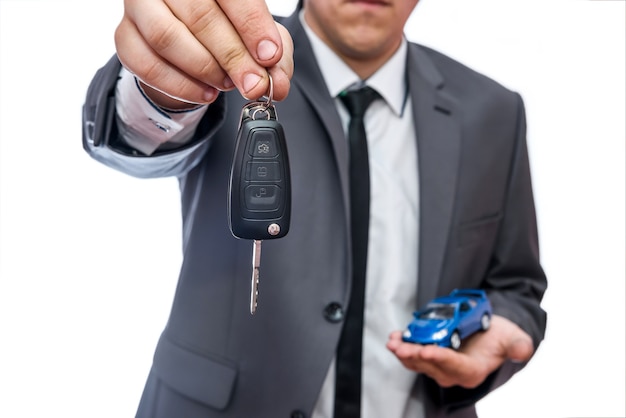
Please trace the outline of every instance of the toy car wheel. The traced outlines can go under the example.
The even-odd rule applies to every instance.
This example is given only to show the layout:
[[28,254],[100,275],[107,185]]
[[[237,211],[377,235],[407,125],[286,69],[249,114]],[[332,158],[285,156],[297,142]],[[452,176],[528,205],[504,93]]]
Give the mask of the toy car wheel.
[[482,317],[480,322],[481,328],[483,331],[487,330],[490,326],[491,319],[489,315],[486,313],[484,313]]
[[457,350],[460,348],[461,344],[461,339],[460,335],[458,331],[454,331],[451,336],[450,339],[450,345],[452,349]]

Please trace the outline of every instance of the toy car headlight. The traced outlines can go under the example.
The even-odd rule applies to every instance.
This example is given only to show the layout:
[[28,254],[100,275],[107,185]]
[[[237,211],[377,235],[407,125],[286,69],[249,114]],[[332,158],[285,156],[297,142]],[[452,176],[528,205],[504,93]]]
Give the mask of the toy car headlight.
[[448,335],[448,331],[447,329],[443,329],[439,331],[438,331],[433,334],[433,339],[439,340],[442,339]]
[[411,332],[408,329],[403,332],[403,337],[408,338],[412,337],[411,336]]

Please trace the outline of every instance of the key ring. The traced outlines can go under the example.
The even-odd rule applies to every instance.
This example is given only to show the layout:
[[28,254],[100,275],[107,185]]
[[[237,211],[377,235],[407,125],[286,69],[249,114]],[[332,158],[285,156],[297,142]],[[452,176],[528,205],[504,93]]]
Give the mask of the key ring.
[[[260,106],[255,108],[250,115],[252,120],[256,120],[256,115],[260,112],[264,113],[268,121],[272,119],[271,109],[273,111],[273,103],[272,105],[273,97],[273,81],[272,77],[268,71],[269,85],[267,99],[266,103],[259,103]],[[274,118],[275,116],[275,109],[274,111]]]
[[269,84],[269,88],[266,105],[266,109],[272,106],[273,94],[274,93],[273,88],[273,80],[271,75],[268,71]]

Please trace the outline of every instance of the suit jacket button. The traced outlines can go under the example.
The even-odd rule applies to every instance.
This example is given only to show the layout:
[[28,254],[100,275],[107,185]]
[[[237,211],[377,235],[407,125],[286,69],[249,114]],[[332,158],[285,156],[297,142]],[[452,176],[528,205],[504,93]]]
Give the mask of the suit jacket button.
[[290,418],[306,418],[306,417],[305,413],[299,410],[296,410],[291,413]]
[[332,323],[337,323],[343,320],[344,316],[344,312],[342,307],[339,303],[335,302],[331,302],[325,307],[324,312],[324,316],[326,320]]

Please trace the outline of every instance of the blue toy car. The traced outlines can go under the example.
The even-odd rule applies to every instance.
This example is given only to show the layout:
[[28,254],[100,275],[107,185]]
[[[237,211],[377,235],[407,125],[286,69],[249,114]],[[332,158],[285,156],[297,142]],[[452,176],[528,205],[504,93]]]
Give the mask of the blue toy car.
[[492,308],[484,290],[476,289],[456,289],[447,296],[439,297],[432,300],[422,309],[414,313],[414,318],[403,334],[403,341],[421,344],[434,344],[445,347],[450,347],[456,350],[460,348],[462,340],[480,330],[487,330],[491,324]]

